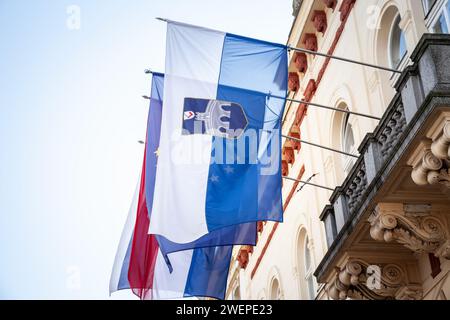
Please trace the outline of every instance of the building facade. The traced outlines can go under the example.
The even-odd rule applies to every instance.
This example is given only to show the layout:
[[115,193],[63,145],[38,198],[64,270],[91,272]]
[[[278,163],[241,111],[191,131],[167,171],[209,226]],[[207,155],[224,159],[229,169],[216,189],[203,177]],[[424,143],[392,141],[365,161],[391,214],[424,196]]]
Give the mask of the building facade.
[[[294,20],[287,45],[399,70],[398,73],[345,62],[317,55],[290,51],[289,98],[306,102],[287,102],[282,134],[339,150],[342,154],[289,139],[284,141],[282,167],[284,176],[313,183],[317,186],[287,180],[283,181],[284,223],[258,223],[258,244],[254,247],[236,247],[228,281],[227,299],[376,299],[450,299],[450,35],[450,0],[293,0]],[[320,108],[313,104],[326,105],[338,110]],[[374,118],[354,114],[370,115]]]

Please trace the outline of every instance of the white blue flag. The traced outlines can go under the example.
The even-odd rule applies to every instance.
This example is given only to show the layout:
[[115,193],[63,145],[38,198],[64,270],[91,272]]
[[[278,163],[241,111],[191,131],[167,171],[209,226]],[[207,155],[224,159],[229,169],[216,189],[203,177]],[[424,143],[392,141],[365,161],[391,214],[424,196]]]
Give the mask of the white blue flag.
[[141,177],[138,186],[118,248],[110,282],[110,292],[126,289],[130,289],[142,299],[177,299],[196,296],[224,299],[226,287],[227,275],[231,257],[232,245],[237,244],[256,245],[256,223],[249,223],[227,227],[210,233],[191,243],[181,244],[174,243],[160,236],[156,237],[147,233],[149,224],[151,224],[151,215],[148,211],[147,204],[153,202],[155,174],[159,161],[156,152],[159,144],[162,103],[163,83],[164,75],[156,72],[153,76],[146,143],[146,149]]
[[169,22],[167,32],[166,69],[164,83],[164,106],[161,116],[161,126],[154,194],[152,200],[147,202],[150,221],[149,234],[159,235],[174,243],[183,244],[190,243],[216,230],[243,223],[261,221],[282,221],[281,176],[281,121],[287,89],[287,46],[266,42],[179,23]]

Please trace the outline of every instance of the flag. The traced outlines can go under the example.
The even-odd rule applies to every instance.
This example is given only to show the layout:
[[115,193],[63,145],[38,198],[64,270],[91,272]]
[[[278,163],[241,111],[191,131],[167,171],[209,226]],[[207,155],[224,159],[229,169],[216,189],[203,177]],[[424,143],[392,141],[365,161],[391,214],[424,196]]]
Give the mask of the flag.
[[116,254],[110,279],[109,290],[110,294],[117,291],[131,288],[128,279],[128,272],[132,241],[137,212],[137,205],[141,178],[140,176],[133,198],[128,214],[126,222],[124,226]]
[[[153,235],[148,235],[146,239],[137,243],[141,245],[134,253],[135,257],[130,267],[133,238],[133,225],[137,215],[139,193],[140,187],[135,194],[123,232],[117,252],[110,280],[110,294],[119,290],[132,289],[134,293],[142,299],[178,299],[194,297],[209,297],[219,299],[225,299],[226,285],[233,246],[221,246],[181,251],[167,254],[173,266],[171,271],[166,264],[166,259],[158,248],[158,244]],[[145,220],[146,209],[143,210],[137,224]]]
[[[154,235],[148,235],[146,231],[148,227],[149,221],[145,199],[145,181],[141,178],[145,176],[144,168],[141,175],[139,191],[134,197],[116,256],[110,282],[110,294],[119,290],[130,289],[142,299],[177,299],[193,297],[209,297],[219,299],[225,298],[227,280],[233,246],[229,245],[213,246],[209,243],[203,243],[204,247],[183,251],[175,244],[171,244],[175,251],[164,256]],[[130,228],[132,220],[136,219],[134,230]],[[171,268],[166,264],[169,259]]]
[[[158,164],[158,153],[160,140],[161,124],[161,120],[164,86],[164,75],[160,73],[154,73],[152,79],[151,99],[147,126],[146,149],[145,155],[146,159],[145,170],[145,196],[147,209],[152,207],[155,185],[156,168]],[[180,244],[169,240],[162,236],[157,237],[158,242],[163,255],[166,258],[169,268],[173,268],[167,255],[170,253],[197,248],[228,245],[256,245],[256,223],[252,222],[242,224],[229,226],[209,233],[198,239],[188,243]],[[152,211],[148,210],[149,218]]]
[[191,243],[210,233],[230,226],[259,221],[282,221],[281,176],[281,121],[287,89],[287,50],[285,46],[174,22],[168,22],[167,35],[166,68],[164,83],[163,109],[161,115],[161,132],[158,153],[158,165],[155,176],[153,200],[148,205],[151,221],[148,233],[165,237],[169,241],[180,244]]
[[147,233],[151,221],[147,203],[153,199],[154,178],[158,160],[157,152],[159,140],[160,116],[162,109],[162,88],[164,75],[154,73],[153,77],[148,124],[146,147],[139,185],[135,195],[121,239],[117,253],[110,282],[110,293],[124,289],[130,289],[142,299],[177,299],[185,297],[198,296],[211,297],[223,299],[225,294],[227,276],[233,244],[247,244],[254,245],[256,241],[256,223],[250,223],[228,227],[211,233],[194,242],[181,245]]

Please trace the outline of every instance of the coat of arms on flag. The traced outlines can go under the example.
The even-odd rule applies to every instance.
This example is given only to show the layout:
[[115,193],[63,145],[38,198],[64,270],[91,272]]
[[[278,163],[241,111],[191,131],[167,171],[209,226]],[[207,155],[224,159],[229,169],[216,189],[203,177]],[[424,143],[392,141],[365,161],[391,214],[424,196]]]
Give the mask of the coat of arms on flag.
[[[248,124],[246,116],[242,106],[236,103],[211,99],[205,99],[185,98],[184,101],[185,118],[183,124],[184,134],[207,134],[213,136],[231,139],[239,138],[244,131]],[[186,118],[186,114],[191,115],[194,113],[196,115]]]

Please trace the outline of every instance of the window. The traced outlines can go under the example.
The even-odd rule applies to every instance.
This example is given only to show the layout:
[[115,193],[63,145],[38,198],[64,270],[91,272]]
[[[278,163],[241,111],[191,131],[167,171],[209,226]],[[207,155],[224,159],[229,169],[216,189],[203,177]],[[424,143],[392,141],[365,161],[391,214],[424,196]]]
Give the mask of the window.
[[425,16],[427,16],[436,2],[436,0],[422,0],[422,4],[424,9]]
[[[347,153],[353,154],[355,150],[355,142],[353,130],[351,123],[349,121],[350,114],[346,114],[343,121],[341,138],[342,140],[341,145],[342,143],[342,150]],[[349,156],[344,156],[344,171],[348,174],[355,162],[354,158]],[[349,110],[346,106],[344,109]]]
[[391,30],[389,44],[389,54],[391,66],[394,68],[399,68],[400,65],[407,52],[406,41],[403,30],[400,27],[401,16],[398,14],[393,23]]
[[450,0],[424,0],[422,1],[426,17],[426,24],[429,30],[434,33],[449,33],[450,29]]
[[275,278],[272,282],[271,293],[270,298],[271,296],[271,300],[281,300],[281,290],[278,279]]
[[311,252],[309,246],[309,241],[307,236],[305,240],[304,251],[304,270],[305,280],[307,287],[308,296],[310,300],[316,299],[315,298],[315,288],[313,274],[313,268]]

